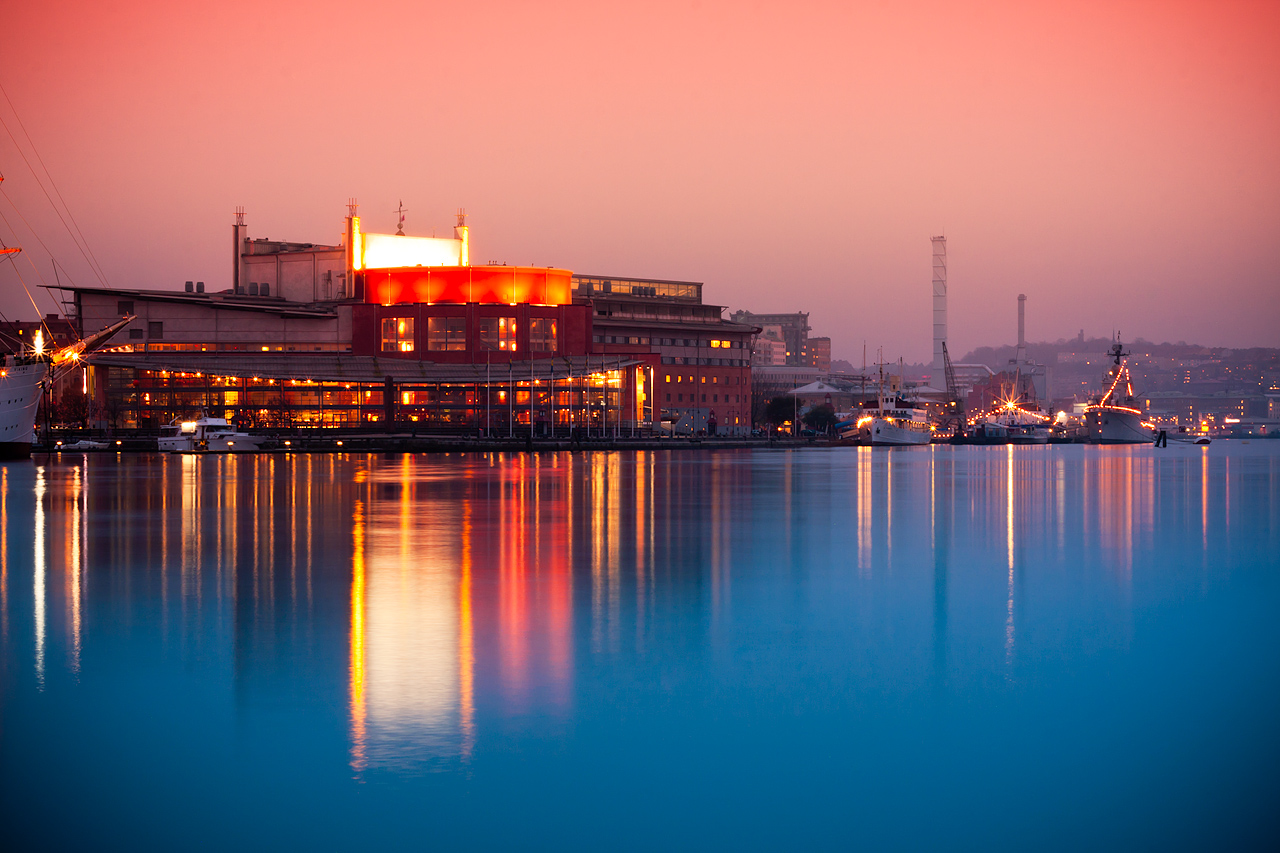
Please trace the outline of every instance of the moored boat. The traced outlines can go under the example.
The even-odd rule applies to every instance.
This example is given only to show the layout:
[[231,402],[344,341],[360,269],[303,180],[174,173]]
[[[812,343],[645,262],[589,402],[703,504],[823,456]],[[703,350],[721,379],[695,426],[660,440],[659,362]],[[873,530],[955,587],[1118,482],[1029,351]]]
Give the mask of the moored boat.
[[876,446],[928,445],[934,437],[934,429],[928,421],[926,412],[899,398],[893,390],[885,388],[883,368],[881,364],[881,385],[875,405],[862,407],[858,419],[844,422],[841,432],[841,439],[854,439],[860,444]]
[[266,439],[262,436],[257,436],[237,431],[226,419],[211,417],[202,414],[199,418],[185,420],[177,419],[162,428],[158,443],[159,450],[163,452],[184,453],[254,452],[260,450]]

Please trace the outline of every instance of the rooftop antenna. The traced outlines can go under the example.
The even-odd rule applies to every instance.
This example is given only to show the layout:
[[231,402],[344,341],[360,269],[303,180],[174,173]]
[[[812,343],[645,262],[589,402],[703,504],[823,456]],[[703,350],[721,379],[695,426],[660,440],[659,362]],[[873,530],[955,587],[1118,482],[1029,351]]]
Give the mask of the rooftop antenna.
[[404,215],[406,211],[403,206],[403,202],[401,199],[397,211],[398,217],[398,222],[396,236],[405,236],[403,229],[405,219]]
[[236,222],[234,223],[238,226],[245,224],[245,208],[242,206],[237,206],[235,209]]
[[357,216],[358,204],[356,198],[349,198],[347,205],[350,218]]

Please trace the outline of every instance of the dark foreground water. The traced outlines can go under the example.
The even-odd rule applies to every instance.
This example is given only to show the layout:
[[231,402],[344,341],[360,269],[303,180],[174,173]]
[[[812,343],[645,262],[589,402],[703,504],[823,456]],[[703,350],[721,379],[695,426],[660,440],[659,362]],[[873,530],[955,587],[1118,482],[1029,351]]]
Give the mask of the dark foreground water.
[[1191,448],[940,448],[514,455],[173,457],[63,455],[0,467],[0,826],[5,848],[732,848],[1223,849],[1271,846],[1280,830],[1280,441]]

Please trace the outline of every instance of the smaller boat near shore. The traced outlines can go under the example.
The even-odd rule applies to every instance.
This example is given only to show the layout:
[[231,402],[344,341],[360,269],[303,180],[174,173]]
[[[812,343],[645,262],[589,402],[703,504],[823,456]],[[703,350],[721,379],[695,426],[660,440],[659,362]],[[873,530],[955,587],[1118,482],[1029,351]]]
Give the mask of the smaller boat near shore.
[[225,418],[215,418],[203,414],[198,418],[187,420],[177,419],[162,428],[158,441],[158,449],[163,452],[178,453],[226,453],[259,451],[267,438],[237,431]]

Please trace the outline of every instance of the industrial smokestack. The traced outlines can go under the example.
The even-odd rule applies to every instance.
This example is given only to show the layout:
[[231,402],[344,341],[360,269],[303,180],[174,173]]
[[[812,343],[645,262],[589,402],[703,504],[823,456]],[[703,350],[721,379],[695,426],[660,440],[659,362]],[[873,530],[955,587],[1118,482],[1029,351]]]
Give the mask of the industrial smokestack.
[[933,343],[934,347],[931,382],[934,388],[945,388],[945,368],[943,350],[943,345],[947,337],[947,287],[946,242],[945,236],[931,237],[933,256],[933,276],[932,280],[933,300]]
[[1018,299],[1018,325],[1017,330],[1018,352],[1018,361],[1024,360],[1026,342],[1025,337],[1025,312],[1026,294],[1019,294]]

